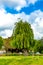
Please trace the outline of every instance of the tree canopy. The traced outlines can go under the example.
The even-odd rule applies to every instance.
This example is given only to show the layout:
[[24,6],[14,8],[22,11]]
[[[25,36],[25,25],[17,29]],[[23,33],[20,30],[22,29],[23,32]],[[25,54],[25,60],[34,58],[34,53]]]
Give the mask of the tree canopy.
[[12,34],[13,38],[13,39],[11,43],[12,46],[19,49],[28,49],[33,46],[33,40],[34,38],[33,31],[30,24],[27,22],[25,21],[24,23],[21,19],[19,22],[15,23],[15,25],[13,31],[13,36]]

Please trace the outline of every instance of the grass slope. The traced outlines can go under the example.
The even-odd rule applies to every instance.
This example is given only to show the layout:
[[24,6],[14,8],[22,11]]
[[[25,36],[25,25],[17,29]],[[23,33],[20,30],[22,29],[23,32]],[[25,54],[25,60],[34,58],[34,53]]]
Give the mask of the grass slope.
[[3,57],[4,56],[0,57],[0,65],[43,65],[43,56],[5,56]]

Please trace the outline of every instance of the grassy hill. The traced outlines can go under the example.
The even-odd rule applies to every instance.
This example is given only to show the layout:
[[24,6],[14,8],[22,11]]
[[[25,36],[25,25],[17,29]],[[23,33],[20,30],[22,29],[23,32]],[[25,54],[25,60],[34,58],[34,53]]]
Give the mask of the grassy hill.
[[3,56],[1,57],[0,58],[0,65],[43,65],[43,56]]

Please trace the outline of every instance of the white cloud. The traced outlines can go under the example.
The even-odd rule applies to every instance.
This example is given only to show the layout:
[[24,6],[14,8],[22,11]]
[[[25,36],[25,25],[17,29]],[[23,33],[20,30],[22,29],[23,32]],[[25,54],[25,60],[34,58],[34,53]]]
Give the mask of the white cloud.
[[[12,34],[13,27],[14,23],[18,21],[18,18],[20,18],[24,20],[29,21],[29,22],[31,25],[34,32],[34,36],[37,40],[37,38],[41,38],[43,35],[43,12],[39,10],[33,12],[29,15],[26,15],[24,12],[16,14],[7,13],[4,9],[0,9],[0,36],[5,37],[3,38],[11,36]],[[1,31],[1,29],[2,29],[2,30]],[[11,33],[10,34],[10,32],[11,32]]]
[[23,20],[28,20],[28,14],[27,16],[24,12],[17,14],[15,14],[7,13],[6,10],[2,9],[0,9],[0,27],[1,27],[5,26],[3,27],[11,26],[16,22],[18,18],[25,19]]
[[36,0],[28,0],[28,4],[32,3],[33,4],[38,1]]
[[3,38],[11,36],[12,34],[13,27],[15,22],[16,22],[20,19],[17,18],[20,18],[24,20],[27,20],[28,22],[28,14],[27,16],[24,12],[17,14],[15,14],[7,13],[6,10],[2,9],[0,9],[0,36],[5,37]]
[[16,9],[18,12],[22,7],[26,6],[26,1],[24,0],[0,0],[0,6],[4,6],[4,7],[8,6],[8,7]]
[[6,38],[11,37],[12,33],[12,30],[9,29],[8,31],[7,29],[5,30],[0,32],[0,36],[3,36],[1,37]]
[[[43,37],[43,12],[39,10],[36,11],[30,14],[34,16],[32,18],[34,18],[33,23],[32,23],[32,27],[34,32],[34,36],[35,36],[35,38],[37,39],[37,38],[39,39],[40,38]],[[34,17],[35,17],[35,18]]]
[[1,22],[0,26],[6,26],[10,24],[8,23],[12,24],[12,18],[11,20],[12,16],[8,13],[8,15],[4,9],[1,9],[0,12],[0,22]]
[[30,4],[34,4],[37,0],[0,0],[0,7],[4,7],[8,6],[8,7],[16,9],[17,11],[21,10],[21,8],[25,7]]

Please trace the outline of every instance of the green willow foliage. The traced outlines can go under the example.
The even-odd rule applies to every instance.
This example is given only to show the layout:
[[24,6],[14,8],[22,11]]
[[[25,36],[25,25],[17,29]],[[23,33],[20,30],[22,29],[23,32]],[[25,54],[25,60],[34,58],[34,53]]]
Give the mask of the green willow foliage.
[[33,40],[34,38],[33,31],[30,24],[27,22],[26,21],[24,22],[21,20],[15,24],[13,31],[13,36],[12,34],[13,39],[11,43],[12,46],[19,49],[29,49],[32,45],[33,47]]

